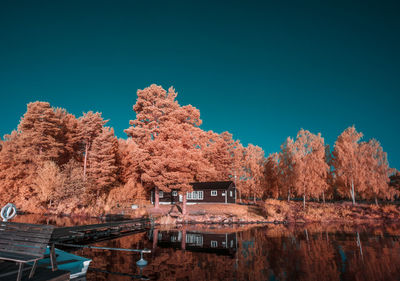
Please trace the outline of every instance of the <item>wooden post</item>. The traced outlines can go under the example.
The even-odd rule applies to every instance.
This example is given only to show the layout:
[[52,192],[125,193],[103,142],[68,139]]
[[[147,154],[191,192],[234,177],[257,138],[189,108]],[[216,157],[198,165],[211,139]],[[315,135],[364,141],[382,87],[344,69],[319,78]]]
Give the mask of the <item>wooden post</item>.
[[19,268],[17,278],[17,279],[15,280],[20,281],[22,277],[23,264],[21,261],[19,264]]
[[51,261],[52,271],[56,271],[58,269],[56,259],[55,248],[54,243],[52,243],[50,249],[50,259]]
[[37,266],[37,262],[39,261],[35,260],[30,273],[29,275],[29,279],[32,278],[35,272]]

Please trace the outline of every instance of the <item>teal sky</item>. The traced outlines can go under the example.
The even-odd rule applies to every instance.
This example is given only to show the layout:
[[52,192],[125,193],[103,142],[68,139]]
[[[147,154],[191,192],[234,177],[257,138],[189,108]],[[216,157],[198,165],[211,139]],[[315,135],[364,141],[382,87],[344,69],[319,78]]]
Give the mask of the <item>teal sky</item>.
[[220,132],[227,130],[246,145],[252,143],[261,146],[267,154],[277,151],[287,136],[294,136],[301,127],[315,133],[321,132],[327,143],[333,145],[336,138],[345,128],[354,124],[368,139],[373,137],[379,140],[388,155],[390,166],[400,169],[399,139],[400,135],[400,5],[398,1],[155,1],[39,1],[0,0],[0,136],[15,129],[29,102],[38,100],[50,102],[53,106],[61,107],[78,116],[89,110],[101,111],[119,137],[125,137],[123,131],[135,117],[132,107],[136,99],[136,90],[155,83],[167,88],[172,85],[177,89],[180,105],[191,104],[200,110],[203,121],[202,129]]

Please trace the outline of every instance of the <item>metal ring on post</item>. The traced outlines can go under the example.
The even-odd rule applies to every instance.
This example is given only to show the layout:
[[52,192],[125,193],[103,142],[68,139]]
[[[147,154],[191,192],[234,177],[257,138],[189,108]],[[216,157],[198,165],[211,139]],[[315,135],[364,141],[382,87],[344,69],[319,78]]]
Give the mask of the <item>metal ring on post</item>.
[[11,203],[7,203],[1,210],[1,217],[3,220],[3,222],[7,222],[9,220],[13,218],[17,215],[17,209],[15,205]]

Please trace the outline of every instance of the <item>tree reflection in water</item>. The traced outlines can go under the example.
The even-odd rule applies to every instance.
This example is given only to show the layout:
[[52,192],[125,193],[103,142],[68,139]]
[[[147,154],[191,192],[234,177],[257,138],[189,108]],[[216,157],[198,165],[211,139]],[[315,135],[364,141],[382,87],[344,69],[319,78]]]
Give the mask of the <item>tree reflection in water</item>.
[[[144,275],[153,280],[361,280],[400,280],[400,225],[337,225],[309,224],[305,225],[270,225],[263,227],[229,227],[221,228],[217,226],[201,227],[189,227],[166,229],[158,228],[153,230],[98,243],[93,245],[121,248],[152,249],[152,253],[143,255],[149,264],[141,270],[136,265],[136,261],[140,258],[138,253],[84,249],[78,250],[73,253],[93,259],[90,267],[94,269],[88,272],[87,280],[130,280]],[[42,217],[34,215],[18,215],[13,221],[19,222],[52,224],[62,226],[97,223],[101,222],[93,219],[85,220],[64,217]]]
[[[149,263],[143,270],[142,274],[150,279],[167,280],[399,280],[400,272],[400,227],[392,225],[381,226],[319,225],[298,226],[270,225],[266,227],[246,228],[198,228],[189,227],[169,229],[155,229],[147,233],[136,234],[109,241],[102,242],[95,245],[121,248],[152,249],[152,253],[143,256]],[[140,258],[138,254],[132,253],[84,249],[75,253],[94,259],[90,266],[105,271],[136,275],[141,274],[135,262]],[[126,276],[90,271],[87,280],[131,280],[133,276]]]

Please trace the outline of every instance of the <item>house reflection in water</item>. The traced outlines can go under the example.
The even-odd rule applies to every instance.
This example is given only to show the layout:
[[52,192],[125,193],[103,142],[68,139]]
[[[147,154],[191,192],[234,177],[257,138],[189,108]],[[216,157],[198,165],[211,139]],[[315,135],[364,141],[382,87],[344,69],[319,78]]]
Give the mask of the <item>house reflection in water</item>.
[[[214,253],[218,255],[223,255],[234,256],[237,249],[237,235],[235,232],[231,233],[224,233],[199,231],[185,230],[175,230],[163,231],[156,229],[150,232],[150,238],[153,242],[153,250],[157,247],[170,248],[199,252]],[[157,237],[157,239],[153,238]]]

